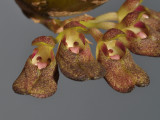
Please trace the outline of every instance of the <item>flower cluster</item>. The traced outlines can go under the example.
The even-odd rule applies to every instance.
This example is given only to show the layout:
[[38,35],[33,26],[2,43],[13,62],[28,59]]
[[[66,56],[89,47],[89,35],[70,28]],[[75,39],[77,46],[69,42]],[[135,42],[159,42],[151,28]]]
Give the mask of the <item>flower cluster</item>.
[[[22,72],[13,84],[13,89],[16,93],[30,95],[39,98],[45,98],[51,96],[56,92],[59,77],[58,66],[63,74],[70,79],[78,81],[93,80],[105,77],[104,78],[111,87],[118,92],[125,93],[131,92],[135,86],[142,87],[148,86],[150,82],[149,77],[145,71],[136,64],[132,58],[130,51],[136,54],[155,57],[160,57],[160,13],[154,11],[146,7],[141,5],[142,0],[126,0],[117,12],[107,13],[94,18],[94,17],[88,15],[84,15],[72,18],[63,21],[50,18],[54,16],[62,16],[80,13],[94,8],[109,0],[71,0],[77,7],[70,6],[66,7],[66,0],[60,0],[58,3],[54,0],[36,0],[31,2],[26,0],[15,0],[20,6],[27,17],[32,18],[36,23],[40,23],[44,25],[52,31],[58,34],[56,38],[49,36],[41,36],[32,41],[32,45],[37,46],[27,60]],[[91,42],[85,37],[85,34],[91,34],[97,43],[96,52],[96,60],[93,56],[90,47]],[[54,54],[53,49],[55,44],[59,44],[56,56]],[[102,29],[108,30],[104,34],[99,30]]]

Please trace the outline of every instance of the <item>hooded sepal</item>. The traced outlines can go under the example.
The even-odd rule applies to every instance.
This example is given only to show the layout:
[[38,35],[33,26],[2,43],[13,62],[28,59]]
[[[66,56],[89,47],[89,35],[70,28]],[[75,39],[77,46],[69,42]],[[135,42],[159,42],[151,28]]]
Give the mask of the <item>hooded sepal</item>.
[[118,13],[118,18],[119,22],[121,22],[125,16],[129,13],[134,11],[142,2],[144,0],[126,0],[120,8],[117,13]]

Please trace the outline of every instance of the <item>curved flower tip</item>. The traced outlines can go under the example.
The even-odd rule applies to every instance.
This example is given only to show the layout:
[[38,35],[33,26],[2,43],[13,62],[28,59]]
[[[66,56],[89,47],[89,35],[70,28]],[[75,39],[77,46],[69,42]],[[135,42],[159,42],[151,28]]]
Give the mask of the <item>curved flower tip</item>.
[[92,55],[89,45],[89,43],[83,34],[76,31],[76,29],[69,29],[64,31],[64,34],[60,44],[59,47],[56,57],[56,59],[59,65],[61,72],[67,77],[74,80],[81,81],[92,79],[97,79],[105,76],[105,71],[104,67],[101,64],[96,61]]
[[[44,36],[34,40],[33,43],[34,44],[38,45],[38,48],[35,48],[31,56],[27,60],[22,72],[21,73],[17,79],[13,84],[13,89],[16,93],[30,95],[39,98],[44,98],[48,97],[52,95],[56,92],[57,88],[57,84],[59,76],[58,68],[54,55],[51,45],[47,45],[50,43],[45,41],[49,38]],[[38,39],[42,38],[41,39],[41,40]],[[43,41],[42,39],[43,37]]]
[[142,2],[144,0],[126,0],[123,4],[118,11],[118,18],[119,22],[121,22],[125,16],[129,13],[134,11]]
[[160,56],[160,34],[159,29],[153,26],[160,25],[160,23],[157,22],[152,24],[148,22],[153,19],[144,12],[139,12],[135,11],[128,14],[122,21],[119,25],[119,28],[125,32],[127,36],[127,38],[129,45],[128,47],[133,53],[142,55],[151,56]]
[[[105,67],[106,71],[105,79],[112,88],[119,92],[125,93],[130,92],[132,91],[135,86],[135,85],[141,87],[147,86],[149,83],[149,78],[147,74],[137,65],[134,62],[128,49],[125,48],[123,44],[120,40],[121,36],[118,37],[118,35],[122,33],[122,32],[118,34],[113,33],[112,35],[113,39],[110,38],[109,40],[105,39],[102,40],[104,41],[100,41],[97,46],[97,60]],[[111,34],[111,33],[109,32],[114,31],[114,28],[105,33],[105,36],[107,36]],[[115,30],[115,31],[119,31],[117,30]],[[116,41],[115,39],[116,37]],[[112,41],[112,45],[111,43]],[[120,57],[117,57],[118,56]]]
[[56,40],[51,36],[42,36],[38,37],[32,41],[32,45],[36,46],[40,46],[42,45],[45,46],[43,45],[47,46],[54,47],[55,45]]

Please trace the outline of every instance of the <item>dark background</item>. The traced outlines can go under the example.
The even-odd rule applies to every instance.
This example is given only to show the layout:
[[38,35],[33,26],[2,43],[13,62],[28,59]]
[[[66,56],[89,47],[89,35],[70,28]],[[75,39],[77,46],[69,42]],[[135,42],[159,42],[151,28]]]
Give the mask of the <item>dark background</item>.
[[[156,58],[133,55],[134,60],[147,72],[150,77],[151,82],[149,86],[144,88],[140,88],[136,87],[131,93],[127,94],[122,94],[115,91],[108,85],[104,79],[100,79],[95,81],[77,82],[68,79],[61,74],[59,79],[58,90],[55,95],[46,99],[39,99],[29,96],[20,95],[16,94],[12,91],[12,84],[16,78],[17,78],[23,67],[27,58],[31,54],[34,47],[31,46],[31,41],[35,38],[42,35],[55,35],[43,26],[39,24],[34,23],[23,15],[20,9],[13,0],[0,0],[0,120],[65,120],[132,120],[156,120],[160,119],[160,58]],[[91,15],[95,16],[111,11],[117,11],[120,6],[125,0],[110,0],[109,2],[92,11],[88,12]],[[160,1],[156,0],[144,0],[143,4],[155,10],[160,11]],[[95,55],[95,43],[92,47],[93,52]],[[90,36],[89,38],[94,44],[94,42]]]

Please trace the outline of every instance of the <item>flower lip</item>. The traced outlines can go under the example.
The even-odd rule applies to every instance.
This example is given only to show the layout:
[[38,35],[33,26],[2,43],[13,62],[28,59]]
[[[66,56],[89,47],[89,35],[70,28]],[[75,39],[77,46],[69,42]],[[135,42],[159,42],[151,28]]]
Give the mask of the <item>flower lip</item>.
[[79,54],[80,50],[80,47],[69,47],[69,49],[72,53]]

